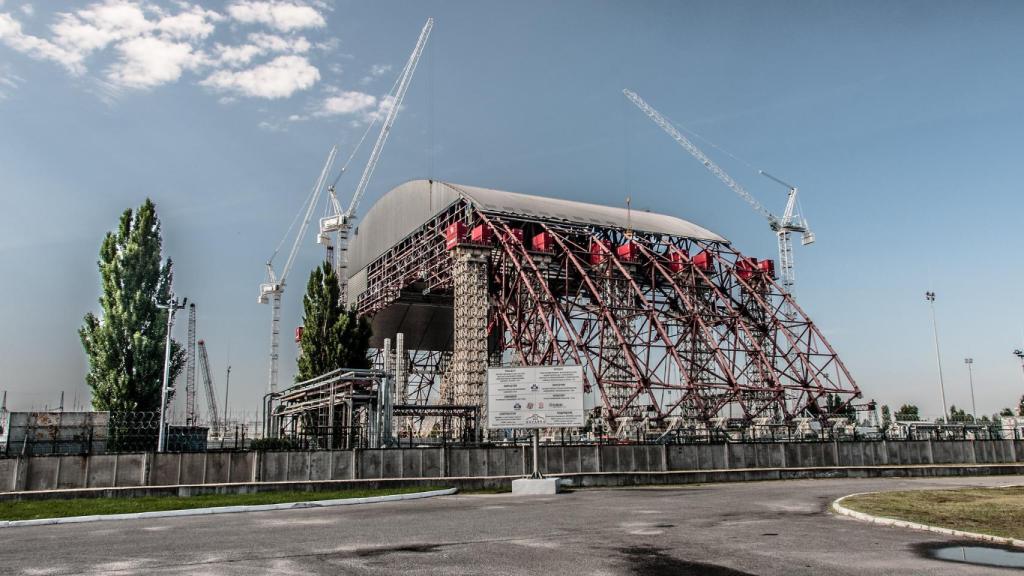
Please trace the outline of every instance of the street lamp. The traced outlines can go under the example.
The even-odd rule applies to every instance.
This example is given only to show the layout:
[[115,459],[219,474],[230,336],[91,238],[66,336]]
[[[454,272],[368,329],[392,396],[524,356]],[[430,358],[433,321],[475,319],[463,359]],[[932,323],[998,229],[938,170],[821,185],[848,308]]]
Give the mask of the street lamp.
[[1019,349],[1015,349],[1013,353],[1021,362],[1022,366],[1022,370],[1024,370],[1024,350]]
[[977,422],[977,415],[975,401],[975,397],[973,383],[973,371],[972,369],[974,361],[973,358],[965,358],[964,361],[968,369],[972,403],[972,416],[976,424]]
[[171,348],[171,334],[176,311],[185,308],[187,301],[187,297],[179,304],[177,299],[172,296],[168,303],[165,305],[158,304],[156,307],[168,310],[167,328],[165,340],[165,355],[160,410],[158,443],[157,452],[164,452],[166,445],[166,415],[167,399],[169,384]]
[[925,295],[930,307],[933,324],[933,331],[938,371],[944,421],[948,424],[949,418],[945,395],[940,352],[936,318],[934,304],[936,297],[935,293],[931,291],[927,291]]

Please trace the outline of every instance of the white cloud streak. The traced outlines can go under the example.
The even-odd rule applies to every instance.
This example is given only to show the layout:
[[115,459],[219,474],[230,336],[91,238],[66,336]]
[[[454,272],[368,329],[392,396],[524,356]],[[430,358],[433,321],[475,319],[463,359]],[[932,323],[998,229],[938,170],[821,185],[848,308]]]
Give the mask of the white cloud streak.
[[228,92],[244,96],[271,99],[287,98],[298,91],[311,88],[320,78],[319,72],[304,56],[287,55],[276,58],[265,64],[241,71],[219,70],[199,83],[220,92]]
[[310,6],[292,2],[287,2],[276,0],[242,0],[228,6],[227,11],[232,18],[241,23],[248,24],[262,24],[284,32],[307,28],[320,28],[326,25],[324,18],[316,9]]

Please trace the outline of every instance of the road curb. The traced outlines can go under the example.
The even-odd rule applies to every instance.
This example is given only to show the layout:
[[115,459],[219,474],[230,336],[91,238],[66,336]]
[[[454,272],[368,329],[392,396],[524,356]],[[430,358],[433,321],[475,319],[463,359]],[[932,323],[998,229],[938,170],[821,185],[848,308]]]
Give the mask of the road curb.
[[855,519],[883,526],[905,528],[930,532],[967,539],[983,541],[997,544],[1024,548],[1024,540],[994,536],[988,534],[969,532],[878,516],[870,515],[847,508],[841,504],[845,499],[860,495],[875,494],[880,492],[866,492],[846,495],[832,502],[831,508],[835,513]]
[[0,521],[0,528],[7,528],[61,524],[72,524],[90,522],[120,520],[129,520],[249,512],[342,506],[419,499],[455,494],[458,488],[450,488],[440,490],[403,494],[341,499],[280,503],[276,504],[229,506],[134,513],[101,515],[78,516],[54,518],[7,521]]

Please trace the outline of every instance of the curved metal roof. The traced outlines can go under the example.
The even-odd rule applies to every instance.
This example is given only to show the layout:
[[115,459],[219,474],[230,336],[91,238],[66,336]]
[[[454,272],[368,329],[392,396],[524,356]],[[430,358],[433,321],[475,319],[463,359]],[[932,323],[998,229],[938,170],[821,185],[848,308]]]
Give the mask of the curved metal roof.
[[700,226],[673,216],[641,211],[632,211],[628,215],[626,209],[462,185],[430,180],[414,180],[402,184],[388,192],[375,203],[361,220],[348,250],[350,276],[355,275],[386,250],[413,232],[428,220],[454,203],[464,198],[483,211],[549,222],[570,222],[625,229],[629,227],[638,231],[720,242],[727,242],[724,238]]

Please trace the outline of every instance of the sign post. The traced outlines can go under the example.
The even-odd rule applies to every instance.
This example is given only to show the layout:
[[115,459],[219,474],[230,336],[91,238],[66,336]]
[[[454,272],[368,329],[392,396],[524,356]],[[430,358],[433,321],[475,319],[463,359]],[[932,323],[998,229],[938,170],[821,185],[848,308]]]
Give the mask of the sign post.
[[[488,429],[532,429],[532,473],[528,480],[513,480],[513,492],[532,493],[557,493],[558,478],[544,479],[539,470],[539,435],[542,428],[582,427],[584,423],[583,392],[583,367],[560,365],[506,368],[488,368],[487,379],[487,405]],[[544,482],[544,488],[528,487],[524,482]]]

